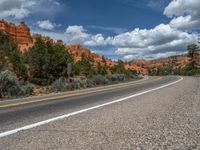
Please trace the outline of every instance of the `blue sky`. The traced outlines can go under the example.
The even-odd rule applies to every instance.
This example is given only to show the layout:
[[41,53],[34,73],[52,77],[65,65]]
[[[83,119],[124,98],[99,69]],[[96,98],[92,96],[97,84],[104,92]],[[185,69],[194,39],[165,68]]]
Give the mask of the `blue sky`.
[[0,17],[8,20],[12,22],[18,23],[23,20],[31,27],[32,33],[39,33],[50,36],[55,39],[63,39],[68,44],[79,43],[92,50],[113,59],[123,59],[127,60],[136,59],[153,59],[172,55],[183,54],[186,52],[186,45],[197,41],[199,35],[200,23],[199,12],[200,0],[173,0],[64,0],[0,0]]

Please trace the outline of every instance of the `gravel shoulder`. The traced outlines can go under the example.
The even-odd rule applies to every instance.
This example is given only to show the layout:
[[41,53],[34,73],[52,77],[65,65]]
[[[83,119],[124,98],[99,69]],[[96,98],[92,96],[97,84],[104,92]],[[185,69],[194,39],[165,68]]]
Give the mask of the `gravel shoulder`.
[[44,150],[55,149],[71,150],[76,149],[150,149],[200,149],[200,78],[196,77],[185,77],[183,81],[160,90],[149,93],[118,103],[100,108],[68,118],[42,126],[29,130],[20,132],[16,134],[6,137],[0,139],[0,149],[10,150],[17,149],[23,150],[30,149],[40,149]]

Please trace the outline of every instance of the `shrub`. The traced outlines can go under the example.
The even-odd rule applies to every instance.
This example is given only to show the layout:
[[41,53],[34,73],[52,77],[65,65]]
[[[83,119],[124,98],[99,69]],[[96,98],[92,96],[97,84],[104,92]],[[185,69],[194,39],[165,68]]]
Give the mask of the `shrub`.
[[83,84],[85,83],[81,83],[81,82],[77,80],[72,80],[70,83],[66,78],[62,77],[52,83],[50,89],[53,91],[58,91],[56,92],[61,91],[73,90],[82,89],[80,88],[85,86],[86,87],[88,86]]
[[74,90],[81,89],[81,86],[80,81],[76,80],[74,80],[74,81],[70,83],[70,90]]
[[89,88],[97,86],[95,85],[97,84],[93,81],[89,80],[87,82],[87,87]]
[[127,73],[127,78],[131,79],[138,78],[138,77],[139,76],[134,73],[129,73],[128,75]]
[[30,78],[29,80],[31,83],[43,86],[49,85],[49,80],[48,79],[34,78]]
[[31,95],[33,92],[33,86],[30,84],[26,84],[28,85],[24,85],[21,87],[20,94],[21,95]]
[[20,85],[19,81],[15,73],[13,73],[9,71],[4,71],[0,73],[0,98],[5,97],[15,96],[30,95],[33,91],[33,89],[31,85],[23,85],[25,86]]
[[66,78],[62,77],[52,83],[51,86],[51,90],[56,91],[64,91],[69,89],[69,84]]
[[126,78],[125,74],[118,74],[118,81],[125,81],[126,79]]
[[20,91],[18,78],[17,78],[16,74],[13,73],[9,71],[4,71],[0,73],[0,97],[10,96],[14,94],[18,94]]
[[114,82],[119,81],[119,74],[113,74],[111,75],[107,75],[106,77],[110,82]]
[[106,84],[104,76],[100,75],[95,75],[97,76],[93,76],[92,81],[98,85],[101,85]]
[[81,81],[80,83],[80,87],[83,88],[87,88],[87,81]]

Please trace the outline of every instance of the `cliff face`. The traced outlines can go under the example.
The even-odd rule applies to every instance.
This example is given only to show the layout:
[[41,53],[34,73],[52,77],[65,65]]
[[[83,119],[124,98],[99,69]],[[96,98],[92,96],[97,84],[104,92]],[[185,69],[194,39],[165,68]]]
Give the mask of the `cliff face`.
[[102,56],[99,55],[94,52],[90,52],[92,51],[88,49],[83,47],[80,45],[66,45],[66,49],[74,56],[75,61],[79,61],[83,58],[89,58],[93,60],[93,63],[94,67],[97,67],[98,62],[99,63],[103,66],[107,65],[108,66],[112,67],[117,64],[115,61],[108,60],[104,60]]
[[33,42],[32,38],[30,34],[30,30],[24,22],[22,22],[18,25],[12,24],[14,23],[9,23],[4,20],[0,20],[0,31],[4,32],[11,36],[16,43],[18,43],[19,47],[21,51],[25,51],[29,49],[29,48],[33,46]]

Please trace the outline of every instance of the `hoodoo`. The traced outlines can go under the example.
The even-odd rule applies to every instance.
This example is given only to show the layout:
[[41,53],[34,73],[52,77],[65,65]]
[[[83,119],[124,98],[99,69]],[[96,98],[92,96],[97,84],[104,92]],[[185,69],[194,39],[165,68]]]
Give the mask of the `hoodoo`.
[[0,31],[4,32],[11,36],[16,43],[18,43],[19,47],[21,51],[25,51],[29,49],[29,48],[33,46],[33,40],[31,36],[29,27],[23,22],[22,22],[18,25],[16,25],[12,23],[10,23],[4,20],[0,20]]

